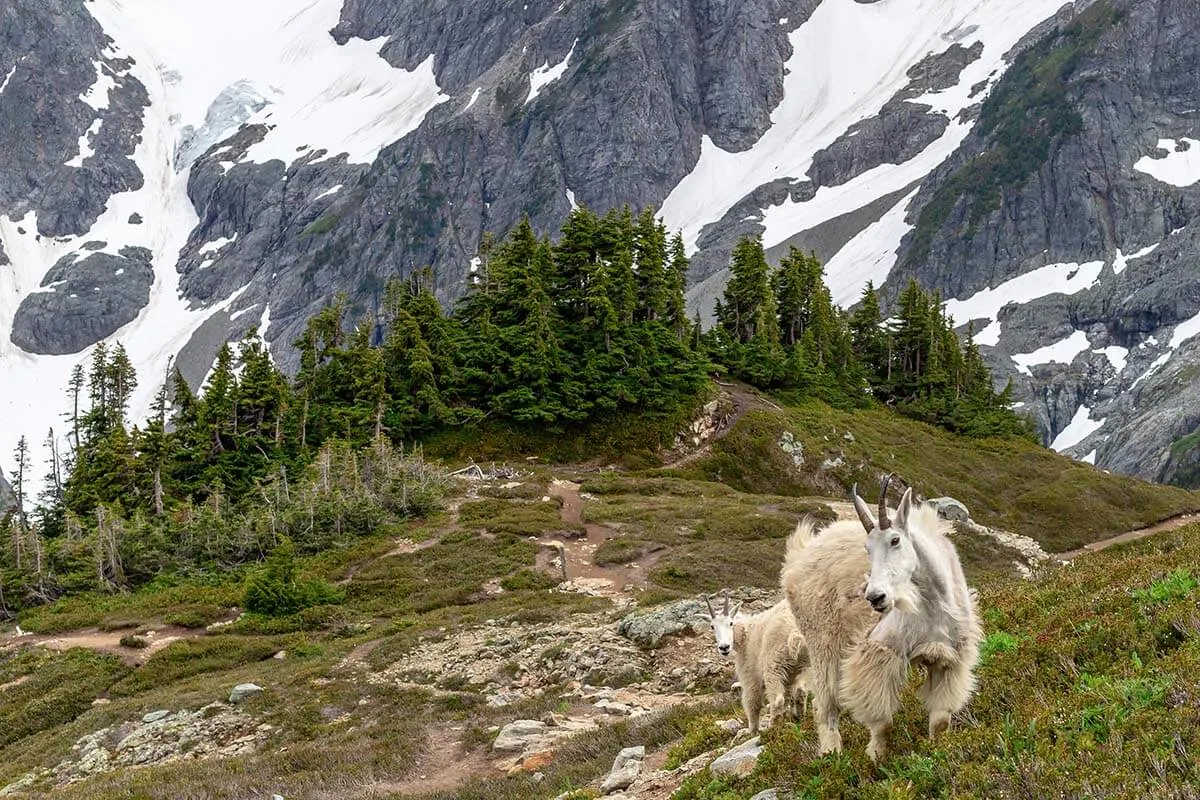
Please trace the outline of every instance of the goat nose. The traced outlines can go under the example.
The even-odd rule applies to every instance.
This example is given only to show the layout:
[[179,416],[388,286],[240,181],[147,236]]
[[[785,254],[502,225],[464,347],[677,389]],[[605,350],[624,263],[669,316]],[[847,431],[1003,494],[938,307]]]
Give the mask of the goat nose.
[[730,647],[727,645],[722,645],[718,648],[721,654],[728,654]]
[[866,598],[870,604],[877,607],[882,604],[886,597],[886,593],[874,591],[866,594]]

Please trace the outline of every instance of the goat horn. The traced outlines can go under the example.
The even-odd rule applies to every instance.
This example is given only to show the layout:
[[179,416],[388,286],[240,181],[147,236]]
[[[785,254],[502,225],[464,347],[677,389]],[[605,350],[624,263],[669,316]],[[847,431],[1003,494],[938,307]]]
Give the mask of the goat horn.
[[729,591],[727,588],[724,592],[724,598],[723,615],[724,613],[727,617],[729,613],[729,608],[730,600]]
[[889,473],[884,479],[880,493],[879,504],[879,525],[880,529],[887,529],[891,527],[892,522],[888,517],[886,503],[886,496],[893,474]]
[[714,618],[717,616],[711,604],[710,599],[707,593],[702,595],[708,609],[710,617]]
[[852,497],[854,506],[860,520],[869,535],[875,527],[876,522],[869,508],[865,502],[857,493],[857,482],[852,487]]

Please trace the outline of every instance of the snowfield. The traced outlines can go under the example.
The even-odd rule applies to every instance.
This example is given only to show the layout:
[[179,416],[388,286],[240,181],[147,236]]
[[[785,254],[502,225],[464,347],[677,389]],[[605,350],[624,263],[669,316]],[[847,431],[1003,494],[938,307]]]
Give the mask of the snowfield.
[[1180,188],[1191,186],[1200,181],[1200,140],[1184,138],[1179,140],[1167,139],[1159,139],[1157,150],[1168,153],[1165,157],[1145,156],[1134,163],[1134,168],[1158,180]]
[[[856,123],[876,115],[885,103],[910,81],[906,72],[929,55],[943,52],[956,43],[968,48],[977,41],[985,43],[982,57],[967,67],[954,88],[911,100],[946,114],[952,121],[942,137],[904,165],[883,165],[841,186],[823,187],[806,203],[787,202],[764,211],[764,245],[769,246],[920,180],[952,153],[971,128],[955,120],[958,112],[980,98],[968,98],[972,86],[981,81],[996,82],[1006,65],[1002,58],[1031,28],[1052,15],[1062,6],[1061,0],[886,0],[868,5],[849,0],[824,0],[806,22],[788,34],[793,54],[786,65],[783,100],[771,115],[772,127],[748,151],[733,153],[722,150],[705,136],[697,166],[666,199],[661,211],[669,228],[682,229],[688,252],[694,252],[702,227],[716,221],[755,188],[781,178],[803,180],[811,166],[813,154],[833,143]],[[877,232],[873,271],[878,273],[899,242]],[[893,219],[884,226],[892,234],[898,227]],[[826,268],[831,281],[839,280],[834,268]]]
[[[142,189],[113,196],[93,228],[84,236],[59,239],[38,236],[34,213],[15,220],[0,216],[0,241],[13,265],[0,268],[0,372],[5,387],[20,387],[0,394],[0,463],[11,473],[11,455],[21,434],[34,446],[31,492],[37,494],[43,467],[42,442],[51,426],[62,433],[68,375],[76,364],[90,362],[91,350],[67,356],[32,355],[17,348],[8,337],[23,296],[38,290],[45,274],[62,256],[84,257],[84,243],[105,242],[100,251],[115,254],[127,245],[146,247],[153,253],[154,279],[149,302],[134,320],[107,339],[125,345],[140,380],[129,410],[135,423],[144,419],[167,364],[207,318],[229,307],[246,287],[210,307],[192,308],[180,298],[176,264],[199,219],[186,193],[191,162],[176,163],[178,152],[197,154],[247,123],[263,123],[271,128],[265,139],[251,148],[245,158],[259,163],[278,158],[288,163],[313,150],[325,149],[327,158],[345,153],[351,162],[370,163],[381,149],[417,127],[431,108],[447,99],[435,83],[431,56],[411,71],[395,69],[377,55],[382,41],[351,40],[340,47],[327,32],[338,22],[342,0],[253,0],[95,0],[84,5],[114,42],[104,56],[134,58],[132,73],[146,88],[150,101],[133,159],[145,178]],[[80,98],[98,111],[106,109],[115,78],[106,64],[97,63],[97,80]],[[80,166],[100,125],[94,124],[80,140],[80,151],[69,164]],[[207,243],[202,250],[209,263],[237,237]],[[180,144],[202,130],[212,141],[182,149]],[[256,103],[228,103],[230,95],[261,95]],[[262,308],[261,329],[270,325],[269,308]],[[5,76],[0,92],[12,78],[16,67]],[[145,224],[128,223],[136,212]]]

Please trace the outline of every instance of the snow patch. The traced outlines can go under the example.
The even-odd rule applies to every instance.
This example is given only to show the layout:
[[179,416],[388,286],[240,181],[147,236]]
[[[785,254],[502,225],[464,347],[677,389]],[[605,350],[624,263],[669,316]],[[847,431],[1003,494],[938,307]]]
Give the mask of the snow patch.
[[1113,268],[1115,274],[1120,274],[1128,267],[1128,262],[1142,258],[1150,254],[1159,247],[1159,243],[1155,243],[1136,252],[1128,256],[1124,255],[1119,248],[1116,252]]
[[[965,68],[956,87],[912,101],[935,104],[953,120],[942,137],[904,165],[885,165],[840,187],[823,187],[810,203],[786,203],[768,210],[763,243],[769,246],[922,178],[956,149],[972,125],[957,121],[958,111],[978,101],[969,97],[972,85],[997,79],[1006,66],[1003,56],[1033,27],[1056,12],[1061,0],[1029,0],[1017,4],[1001,0],[913,0],[877,3],[822,2],[802,25],[787,34],[793,54],[785,66],[783,99],[771,114],[771,128],[746,152],[725,152],[705,135],[696,167],[673,190],[660,209],[668,228],[681,229],[688,252],[694,252],[702,227],[722,218],[730,208],[757,187],[781,178],[799,179],[810,170],[813,153],[831,144],[855,123],[876,115],[885,103],[910,81],[906,71],[929,55],[945,52],[956,40],[968,47],[973,39],[987,42],[982,57]],[[966,31],[964,36],[946,36],[953,31]]]
[[313,199],[315,200],[319,200],[337,193],[345,186],[342,184],[338,184],[324,191]]
[[268,302],[264,307],[258,328],[259,336],[266,342],[266,334],[271,324],[270,307]]
[[1105,355],[1107,359],[1118,374],[1122,372],[1126,366],[1129,349],[1118,346],[1111,346],[1104,348],[1092,351],[1093,353]]
[[0,82],[0,94],[2,94],[7,88],[18,67],[19,62],[11,68],[2,82]]
[[526,105],[534,100],[547,85],[557,80],[565,73],[578,41],[576,38],[563,61],[551,66],[548,59],[543,66],[535,69],[529,76],[530,84],[530,91],[525,101]]
[[905,215],[909,204],[917,189],[902,199],[881,218],[854,237],[834,255],[825,266],[826,281],[835,302],[844,307],[849,306],[858,301],[868,281],[873,281],[876,288],[885,281],[895,263],[899,243],[912,226],[905,222]]
[[[946,302],[946,311],[959,323],[982,318],[995,320],[1000,310],[1010,303],[1022,304],[1053,294],[1072,295],[1095,285],[1106,262],[1098,261],[1081,264],[1071,262],[1048,265],[1010,279],[993,288],[984,289],[964,300],[952,299]],[[995,334],[998,340],[999,329]]]
[[229,320],[236,320],[258,307],[258,304],[253,304],[230,314]]
[[571,189],[567,188],[566,191],[566,195],[572,210],[576,210],[579,207],[574,193]]
[[472,106],[476,103],[480,96],[482,91],[482,87],[476,87],[463,111],[469,110]]
[[1054,450],[1060,452],[1078,444],[1103,426],[1105,420],[1094,421],[1090,417],[1090,408],[1080,405],[1071,421],[1056,437],[1049,447]]
[[1065,338],[1027,354],[1016,354],[1011,357],[1019,371],[1027,375],[1031,375],[1030,366],[1054,363],[1070,364],[1076,356],[1088,349],[1089,343],[1085,332],[1077,330]]
[[1094,449],[1078,460],[1084,463],[1095,465],[1095,462],[1098,450]]
[[205,244],[199,249],[198,254],[203,255],[218,252],[228,245],[234,243],[237,239],[238,235],[236,231],[232,237],[221,237]]
[[998,345],[1001,334],[1002,323],[998,320],[993,320],[974,336],[974,341],[977,345],[996,346]]
[[79,99],[97,111],[105,111],[109,105],[109,93],[116,85],[115,79],[110,73],[106,65],[98,60],[95,64],[97,77],[94,83],[80,95]]
[[1134,164],[1134,168],[1162,182],[1178,187],[1187,187],[1200,182],[1200,140],[1185,138],[1179,140],[1169,139],[1159,139],[1157,150],[1167,152],[1165,157],[1144,156]]
[[1172,337],[1168,345],[1171,350],[1177,349],[1186,341],[1200,334],[1200,314],[1199,314],[1177,325],[1172,333]]
[[103,124],[103,118],[97,118],[93,122],[80,138],[78,144],[78,154],[63,165],[71,167],[82,167],[85,159],[91,157],[94,153],[91,143],[92,138],[98,134]]
[[[430,109],[447,99],[436,84],[432,54],[410,71],[394,68],[378,55],[386,37],[373,40],[352,39],[339,46],[329,33],[339,22],[343,0],[253,0],[209,0],[203,3],[154,0],[96,0],[86,6],[125,50],[136,47],[146,56],[137,64],[154,72],[151,78],[164,85],[162,101],[171,109],[167,129],[207,129],[215,142],[235,132],[243,122],[268,126],[266,138],[249,149],[244,159],[260,163],[278,159],[288,164],[310,151],[325,149],[333,156],[344,153],[352,163],[370,163],[380,150],[417,127]],[[207,113],[231,88],[240,97],[255,97],[255,104],[235,103],[210,120]]]

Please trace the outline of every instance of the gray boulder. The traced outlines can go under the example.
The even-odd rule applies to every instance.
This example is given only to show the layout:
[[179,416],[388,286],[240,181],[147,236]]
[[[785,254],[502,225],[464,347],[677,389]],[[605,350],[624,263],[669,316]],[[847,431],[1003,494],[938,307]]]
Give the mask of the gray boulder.
[[970,520],[970,515],[969,511],[965,505],[956,499],[948,497],[938,497],[925,501],[936,508],[939,518],[955,522],[964,522]]
[[610,772],[601,785],[601,792],[607,794],[630,787],[636,780],[642,770],[642,762],[645,757],[645,746],[623,748],[617,756]]
[[771,788],[758,793],[750,799],[752,800],[778,800],[778,792],[776,788]]
[[622,619],[618,628],[618,633],[642,647],[651,648],[657,647],[663,637],[689,630],[697,632],[708,626],[707,620],[702,616],[706,611],[703,601],[688,599],[678,601],[655,608],[647,612],[632,614]]
[[754,737],[723,754],[710,764],[709,769],[712,774],[720,776],[741,776],[748,775],[753,769],[764,748],[761,744],[759,737]]
[[234,687],[229,697],[229,703],[238,703],[250,698],[263,694],[263,688],[253,683],[243,683]]
[[528,744],[541,738],[546,734],[547,728],[546,723],[539,720],[516,720],[504,726],[493,743],[492,749],[497,752],[519,752],[525,749]]

